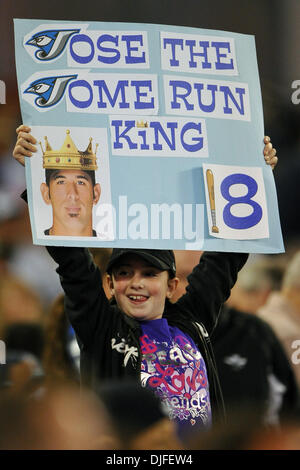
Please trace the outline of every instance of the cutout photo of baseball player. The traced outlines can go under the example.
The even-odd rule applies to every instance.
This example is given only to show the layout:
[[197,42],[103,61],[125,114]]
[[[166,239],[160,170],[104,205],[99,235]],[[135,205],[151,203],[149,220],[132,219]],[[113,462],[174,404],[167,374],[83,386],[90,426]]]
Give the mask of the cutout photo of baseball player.
[[69,129],[67,130],[66,137],[62,147],[58,151],[52,150],[47,138],[45,138],[46,148],[43,152],[43,167],[45,171],[46,182],[43,182],[40,187],[42,196],[45,203],[52,206],[53,222],[51,227],[45,230],[45,235],[64,236],[97,236],[92,224],[92,212],[93,206],[97,204],[100,198],[101,192],[100,184],[95,182],[95,171],[97,167],[96,153],[97,149],[93,153],[91,137],[88,146],[86,150],[82,152],[77,149],[70,135]]

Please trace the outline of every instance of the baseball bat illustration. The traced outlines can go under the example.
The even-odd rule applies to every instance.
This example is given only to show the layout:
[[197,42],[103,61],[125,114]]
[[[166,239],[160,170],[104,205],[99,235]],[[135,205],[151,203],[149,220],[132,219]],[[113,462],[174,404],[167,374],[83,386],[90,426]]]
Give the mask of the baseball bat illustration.
[[216,225],[216,212],[215,203],[214,182],[214,177],[212,172],[209,168],[206,172],[207,186],[208,189],[210,206],[212,221],[213,226],[212,227],[212,232],[215,233],[219,233],[219,229]]

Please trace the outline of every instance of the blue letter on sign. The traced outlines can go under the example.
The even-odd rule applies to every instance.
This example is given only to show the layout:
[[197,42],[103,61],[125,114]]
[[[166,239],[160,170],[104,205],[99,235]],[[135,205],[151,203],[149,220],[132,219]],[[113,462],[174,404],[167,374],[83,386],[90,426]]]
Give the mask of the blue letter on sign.
[[163,45],[164,45],[164,49],[166,49],[166,45],[169,44],[171,45],[172,53],[172,57],[170,60],[170,66],[174,67],[175,66],[179,66],[179,62],[176,58],[175,56],[176,56],[175,50],[177,45],[179,45],[183,51],[183,40],[181,39],[164,38]]
[[[176,100],[179,98],[183,100],[186,108],[188,110],[193,110],[194,106],[187,101],[187,97],[191,94],[192,89],[190,83],[185,81],[174,80],[170,80],[169,85],[173,87],[173,100],[171,103],[171,108],[174,109],[181,109],[181,104]],[[177,89],[178,87],[182,88],[186,91],[181,94],[177,94]]]
[[[73,59],[77,62],[83,64],[89,63],[93,58],[94,56],[94,45],[92,41],[87,35],[83,34],[79,34],[73,37],[72,38],[70,44],[70,53]],[[80,56],[76,54],[73,50],[73,45],[78,42],[82,42],[87,43],[90,47],[91,51],[90,55],[84,56]]]
[[[69,98],[73,105],[79,108],[85,108],[89,107],[92,103],[93,99],[93,91],[89,83],[85,80],[77,80],[73,82],[72,82],[69,87]],[[88,91],[89,97],[87,100],[79,100],[75,98],[72,94],[72,90],[76,87],[82,87],[86,89]]]

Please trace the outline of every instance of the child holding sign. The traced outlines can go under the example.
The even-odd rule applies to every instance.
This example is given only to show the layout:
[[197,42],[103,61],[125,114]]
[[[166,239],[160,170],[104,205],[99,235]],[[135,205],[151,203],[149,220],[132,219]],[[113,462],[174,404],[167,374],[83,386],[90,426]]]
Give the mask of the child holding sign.
[[[224,409],[209,337],[216,323],[221,306],[229,296],[239,271],[247,260],[247,254],[205,252],[189,277],[186,292],[176,303],[170,302],[178,284],[173,250],[114,249],[107,268],[107,279],[113,299],[109,302],[102,286],[102,277],[88,250],[84,248],[47,247],[48,251],[58,265],[57,269],[65,295],[65,310],[76,333],[81,352],[81,374],[83,383],[95,389],[102,381],[131,379],[140,381],[155,392],[165,405],[171,419],[176,420],[180,437],[184,443],[194,430],[209,428],[213,420],[222,416]],[[21,163],[36,150],[35,141],[28,127],[22,126],[17,129],[18,139],[13,155]],[[265,159],[273,168],[278,161],[269,138],[265,138]]]

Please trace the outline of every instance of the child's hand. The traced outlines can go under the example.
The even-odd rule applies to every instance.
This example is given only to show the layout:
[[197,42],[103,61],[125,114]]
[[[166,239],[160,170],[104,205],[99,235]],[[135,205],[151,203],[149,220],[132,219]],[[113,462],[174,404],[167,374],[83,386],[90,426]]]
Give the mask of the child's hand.
[[35,144],[37,143],[36,139],[30,134],[31,128],[25,125],[21,125],[16,129],[17,137],[17,141],[15,147],[13,151],[13,156],[20,164],[25,165],[25,157],[31,157],[33,153],[37,151]]
[[278,162],[278,158],[276,155],[276,149],[274,149],[271,142],[270,137],[266,136],[264,138],[265,147],[263,152],[266,163],[270,165],[273,171]]

